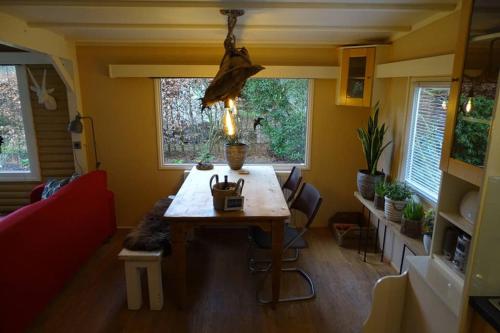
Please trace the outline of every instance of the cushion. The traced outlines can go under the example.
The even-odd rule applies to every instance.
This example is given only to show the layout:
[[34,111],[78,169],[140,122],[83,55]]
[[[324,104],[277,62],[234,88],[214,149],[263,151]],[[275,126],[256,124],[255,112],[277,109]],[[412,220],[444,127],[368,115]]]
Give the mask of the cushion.
[[[258,247],[265,249],[272,249],[272,237],[271,233],[265,231],[259,228],[251,228],[252,238]],[[285,225],[284,230],[284,246],[285,246],[300,233],[300,230]],[[304,248],[308,247],[307,242],[302,238],[304,237],[300,237],[292,244],[291,248]]]
[[136,228],[129,233],[124,240],[124,247],[129,250],[136,251],[154,251],[163,249],[163,255],[169,255],[171,252],[169,223],[163,220],[163,216],[172,201],[173,200],[167,197],[159,200]]
[[54,194],[65,185],[69,183],[70,179],[69,178],[65,178],[63,179],[54,179],[50,180],[46,183],[41,196],[41,199],[46,199],[53,195]]

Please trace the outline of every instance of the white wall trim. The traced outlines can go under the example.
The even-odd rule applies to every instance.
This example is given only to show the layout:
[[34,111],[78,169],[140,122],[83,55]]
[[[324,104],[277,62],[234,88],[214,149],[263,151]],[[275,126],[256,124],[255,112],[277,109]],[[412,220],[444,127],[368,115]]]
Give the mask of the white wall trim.
[[422,77],[451,76],[453,66],[454,54],[449,54],[445,55],[435,56],[402,61],[380,64],[376,66],[375,75],[376,78],[413,77]]
[[[214,77],[220,67],[217,65],[159,65],[129,64],[109,64],[109,76],[112,78],[129,78],[148,77],[152,78],[165,77]],[[266,69],[256,74],[255,77],[266,78],[295,78],[318,79],[337,79],[339,76],[339,66],[265,66]]]

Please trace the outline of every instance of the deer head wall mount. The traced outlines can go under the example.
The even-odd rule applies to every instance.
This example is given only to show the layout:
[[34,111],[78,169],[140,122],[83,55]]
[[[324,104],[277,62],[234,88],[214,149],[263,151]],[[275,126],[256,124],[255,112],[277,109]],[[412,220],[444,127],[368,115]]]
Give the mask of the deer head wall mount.
[[49,94],[51,94],[54,92],[54,88],[46,89],[46,69],[44,69],[43,74],[42,85],[40,86],[36,80],[32,73],[28,67],[25,67],[34,85],[29,88],[36,93],[38,100],[38,104],[43,104],[45,109],[50,110],[54,110],[57,108],[57,104],[55,98]]

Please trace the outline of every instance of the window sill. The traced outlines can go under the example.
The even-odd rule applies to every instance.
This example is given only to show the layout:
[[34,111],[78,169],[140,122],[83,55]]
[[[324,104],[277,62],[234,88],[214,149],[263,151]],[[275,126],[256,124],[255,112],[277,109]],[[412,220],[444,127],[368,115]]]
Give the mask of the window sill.
[[[310,166],[305,164],[246,164],[243,168],[246,166],[254,166],[271,165],[277,171],[289,171],[295,166],[296,166],[305,171],[310,170]],[[190,170],[193,166],[197,165],[193,163],[191,164],[168,164],[160,166],[159,169],[160,171],[164,170],[166,171],[171,170],[169,171],[182,170]],[[225,165],[227,164],[214,164],[216,166]]]
[[0,181],[3,182],[38,182],[42,181],[40,176],[29,173],[28,174],[22,173],[0,173]]

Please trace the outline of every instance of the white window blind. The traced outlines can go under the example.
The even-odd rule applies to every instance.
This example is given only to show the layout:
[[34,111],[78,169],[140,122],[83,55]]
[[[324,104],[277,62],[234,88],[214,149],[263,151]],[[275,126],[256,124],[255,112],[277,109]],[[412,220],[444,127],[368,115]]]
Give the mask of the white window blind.
[[414,91],[413,106],[409,134],[405,168],[405,181],[418,192],[433,201],[437,201],[441,180],[441,172],[439,167],[441,157],[442,143],[444,135],[446,118],[446,108],[449,92],[449,86],[433,83],[435,84],[420,84],[416,86]]

